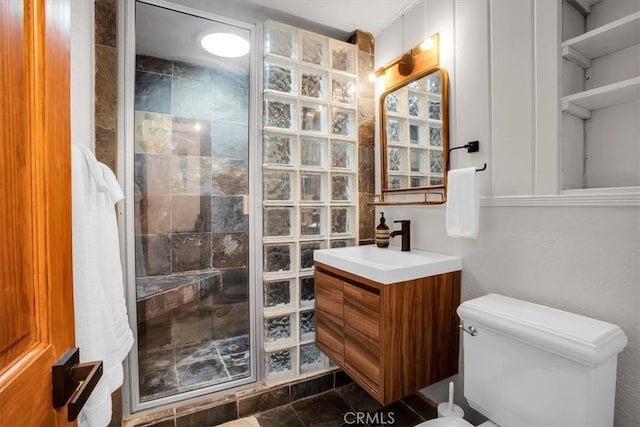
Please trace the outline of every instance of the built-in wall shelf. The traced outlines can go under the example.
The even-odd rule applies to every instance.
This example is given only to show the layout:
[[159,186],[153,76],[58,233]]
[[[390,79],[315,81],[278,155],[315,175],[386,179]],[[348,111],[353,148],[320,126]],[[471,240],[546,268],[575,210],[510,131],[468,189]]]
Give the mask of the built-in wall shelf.
[[639,11],[585,33],[581,35],[568,40],[562,43],[562,53],[563,57],[574,62],[583,68],[589,68],[591,59],[599,57],[634,45],[640,43],[640,11]]
[[585,16],[591,13],[591,9],[592,5],[601,1],[602,0],[568,0],[568,4],[569,3],[577,10],[583,15]]
[[569,113],[582,119],[587,119],[591,117],[591,110],[595,110],[629,102],[640,99],[640,77],[633,78],[589,90],[566,96],[562,98],[562,111]]
[[[561,71],[560,105],[562,112],[561,143],[561,183],[563,203],[582,205],[595,204],[633,205],[639,203],[640,161],[636,156],[622,156],[618,153],[637,152],[640,139],[635,118],[640,97],[640,72],[638,68],[638,50],[640,46],[640,8],[637,0],[600,0],[561,0],[562,34],[572,36],[558,45],[562,56]],[[631,193],[617,194],[616,188],[630,189]]]

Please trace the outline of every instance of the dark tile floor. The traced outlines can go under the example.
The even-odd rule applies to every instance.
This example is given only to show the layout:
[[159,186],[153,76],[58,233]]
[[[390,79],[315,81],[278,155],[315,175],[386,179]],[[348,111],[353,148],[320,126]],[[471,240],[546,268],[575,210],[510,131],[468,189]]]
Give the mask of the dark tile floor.
[[375,427],[382,426],[405,427],[412,427],[426,420],[436,418],[436,411],[417,395],[412,395],[383,407],[354,382],[341,387],[257,414],[256,417],[261,427],[322,427],[361,426]]
[[205,341],[197,344],[176,348],[168,348],[148,351],[140,354],[140,393],[142,402],[174,394],[250,376],[250,363],[249,342],[247,334],[236,337],[221,340]]

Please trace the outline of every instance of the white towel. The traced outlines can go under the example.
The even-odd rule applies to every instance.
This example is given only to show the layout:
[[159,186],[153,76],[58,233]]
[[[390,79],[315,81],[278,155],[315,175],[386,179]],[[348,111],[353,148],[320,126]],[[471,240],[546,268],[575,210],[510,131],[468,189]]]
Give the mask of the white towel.
[[79,415],[80,426],[101,427],[109,424],[112,415],[111,395],[123,382],[122,362],[133,345],[133,335],[129,326],[124,297],[123,277],[120,256],[117,224],[114,205],[124,197],[115,177],[109,168],[99,163],[88,148],[72,145],[73,229],[74,300],[76,345],[80,348],[80,361],[103,360],[104,374]]
[[479,182],[478,175],[474,167],[453,170],[448,172],[448,177],[446,221],[447,234],[452,237],[462,237],[472,239],[476,239],[478,234],[479,224]]

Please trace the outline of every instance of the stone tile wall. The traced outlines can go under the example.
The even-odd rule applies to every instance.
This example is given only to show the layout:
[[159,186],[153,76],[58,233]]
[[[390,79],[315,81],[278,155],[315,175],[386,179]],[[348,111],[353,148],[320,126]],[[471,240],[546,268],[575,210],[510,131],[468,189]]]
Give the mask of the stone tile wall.
[[369,203],[375,193],[375,161],[374,156],[375,130],[375,108],[376,108],[374,83],[369,81],[368,77],[373,70],[374,60],[374,39],[372,34],[358,29],[352,36],[351,41],[357,45],[358,49],[358,152],[358,188],[359,216],[358,220],[359,230],[359,244],[373,244],[375,240],[375,206]]
[[[191,287],[178,284],[186,273],[219,271],[221,275],[220,286],[223,298],[214,302],[214,313],[224,318],[225,328],[216,328],[220,339],[247,333],[249,328],[249,314],[235,315],[234,305],[240,304],[245,307],[248,300],[248,260],[249,242],[247,217],[243,214],[243,195],[248,194],[248,76],[186,63],[139,55],[136,59],[135,113],[135,166],[136,270],[139,304],[143,303],[146,312],[139,311],[140,320],[146,320],[151,310],[164,310],[169,297],[166,291],[149,295],[148,287],[160,284],[175,288],[173,294],[191,292]],[[157,301],[162,297],[165,303]]]
[[95,152],[97,159],[116,171],[117,141],[117,51],[116,46],[117,0],[95,0],[95,8],[95,79]]
[[[117,0],[94,0],[95,74],[95,87],[94,91],[95,103],[95,114],[94,147],[96,158],[116,172],[117,140],[117,46],[116,40],[117,28]],[[120,388],[112,394],[113,405],[112,410],[112,419],[108,427],[114,427],[122,425],[122,394]]]

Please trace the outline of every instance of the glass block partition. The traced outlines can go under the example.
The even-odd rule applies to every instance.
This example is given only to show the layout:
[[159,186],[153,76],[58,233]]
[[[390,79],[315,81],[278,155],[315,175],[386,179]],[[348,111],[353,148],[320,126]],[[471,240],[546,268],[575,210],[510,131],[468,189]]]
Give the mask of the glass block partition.
[[437,72],[416,81],[388,95],[385,100],[387,111],[387,137],[388,149],[387,153],[388,185],[390,189],[443,184],[442,117],[441,74]]
[[267,379],[271,379],[301,374],[328,367],[330,362],[315,345],[315,331],[313,251],[321,248],[351,246],[357,242],[357,53],[356,46],[275,22],[266,22],[265,29],[263,136],[263,286],[265,370]]

